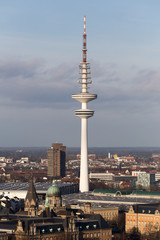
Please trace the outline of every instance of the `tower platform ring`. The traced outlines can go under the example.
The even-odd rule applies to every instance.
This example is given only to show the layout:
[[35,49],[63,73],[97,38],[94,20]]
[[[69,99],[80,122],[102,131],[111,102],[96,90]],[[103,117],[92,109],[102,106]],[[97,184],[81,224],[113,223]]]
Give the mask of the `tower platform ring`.
[[77,94],[73,94],[72,97],[74,99],[82,103],[87,103],[97,98],[97,95],[96,94],[84,93],[80,92],[82,93]]
[[84,110],[85,109],[78,109],[80,110],[75,110],[75,114],[77,117],[84,118],[88,118],[93,116],[94,115],[94,111],[88,109]]

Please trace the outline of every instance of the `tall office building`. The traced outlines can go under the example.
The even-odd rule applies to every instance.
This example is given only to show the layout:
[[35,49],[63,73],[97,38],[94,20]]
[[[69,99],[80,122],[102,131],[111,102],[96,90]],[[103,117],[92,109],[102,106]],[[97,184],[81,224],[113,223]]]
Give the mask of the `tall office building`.
[[48,160],[48,176],[56,178],[63,177],[65,176],[65,171],[66,153],[66,146],[62,146],[64,145],[61,143],[53,143],[51,148],[47,150]]
[[79,84],[81,85],[81,92],[77,94],[72,94],[72,98],[80,102],[81,104],[81,109],[76,110],[75,113],[76,116],[81,118],[81,153],[80,174],[80,187],[79,185],[80,192],[85,192],[89,191],[88,167],[88,143],[87,122],[88,118],[92,117],[94,113],[94,111],[89,109],[88,110],[87,103],[97,98],[97,94],[92,94],[88,92],[88,85],[92,83],[90,75],[90,65],[88,61],[87,63],[87,58],[86,37],[86,24],[85,15],[84,17],[84,23],[83,44],[83,51],[82,49],[83,54],[83,58],[82,62],[80,62],[79,70],[80,76]]

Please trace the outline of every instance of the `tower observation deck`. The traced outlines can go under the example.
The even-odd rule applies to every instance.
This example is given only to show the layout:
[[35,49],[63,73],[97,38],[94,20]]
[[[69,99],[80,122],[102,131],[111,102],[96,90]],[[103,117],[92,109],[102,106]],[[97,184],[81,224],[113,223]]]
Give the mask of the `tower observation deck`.
[[72,94],[72,98],[80,102],[81,104],[81,109],[75,110],[75,114],[76,116],[81,118],[81,151],[80,172],[80,183],[79,188],[80,192],[85,192],[89,191],[88,167],[88,143],[87,124],[87,120],[88,118],[93,116],[94,112],[94,111],[87,108],[87,103],[97,98],[97,94],[92,94],[88,92],[88,84],[92,83],[90,75],[90,65],[88,61],[87,63],[87,58],[86,37],[86,20],[84,15],[84,23],[83,44],[83,51],[82,49],[83,55],[83,60],[84,61],[80,62],[79,69],[79,73],[80,75],[78,83],[81,85],[81,92],[77,94]]

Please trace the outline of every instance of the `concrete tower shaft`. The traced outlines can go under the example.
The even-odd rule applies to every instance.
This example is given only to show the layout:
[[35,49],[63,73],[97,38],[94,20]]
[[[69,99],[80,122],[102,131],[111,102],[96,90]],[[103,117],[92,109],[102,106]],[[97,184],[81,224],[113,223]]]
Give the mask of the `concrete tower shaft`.
[[81,102],[81,109],[76,110],[75,113],[76,116],[81,118],[81,153],[80,174],[80,184],[79,189],[81,192],[85,192],[89,191],[88,169],[88,139],[87,120],[88,118],[93,116],[94,113],[95,112],[87,108],[87,103],[97,98],[97,94],[92,94],[88,92],[88,84],[92,83],[90,75],[90,65],[87,61],[86,37],[86,19],[84,15],[84,23],[83,44],[83,51],[82,49],[83,55],[83,62],[80,62],[79,69],[79,73],[80,75],[78,83],[81,85],[81,92],[77,94],[72,94],[72,98],[80,102]]

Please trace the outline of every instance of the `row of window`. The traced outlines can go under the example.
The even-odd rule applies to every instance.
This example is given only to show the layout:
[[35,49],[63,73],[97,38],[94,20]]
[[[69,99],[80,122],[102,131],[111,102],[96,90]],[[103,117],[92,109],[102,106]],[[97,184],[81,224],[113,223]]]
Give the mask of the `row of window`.
[[[62,230],[59,226],[59,228],[57,228],[57,231],[60,232]],[[53,228],[51,228],[48,230],[52,233],[53,232]],[[42,229],[41,232],[44,233],[45,233],[45,229]]]
[[[145,217],[147,216],[143,217],[145,216],[139,216],[138,219],[140,220],[141,218],[142,222],[144,220],[149,220],[153,221],[151,220],[155,221],[155,219],[154,217],[149,217],[151,216]],[[136,216],[129,216],[128,215],[127,220],[132,220],[133,219],[134,220],[138,217]],[[158,218],[156,218],[156,219],[158,222]]]
[[[149,227],[156,226],[158,228],[159,227],[159,223],[157,222],[158,223],[148,222],[138,222],[138,226],[142,226]],[[133,225],[133,226],[137,225],[135,222],[134,220],[134,222],[130,221],[132,222],[127,221],[127,225]]]
[[106,212],[108,213],[104,212],[105,213],[101,212],[96,212],[96,213],[101,215],[104,216],[117,216],[118,215],[117,212]]
[[62,237],[43,237],[42,240],[62,240]]
[[[100,233],[93,233],[95,234],[91,233],[89,234],[83,234],[84,239],[85,238],[88,237],[86,238],[95,237],[99,237],[100,235]],[[109,231],[101,234],[103,235],[101,236],[110,236],[111,234]]]

